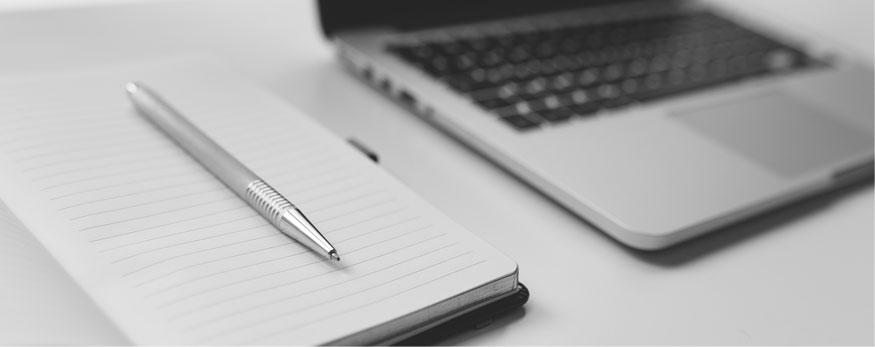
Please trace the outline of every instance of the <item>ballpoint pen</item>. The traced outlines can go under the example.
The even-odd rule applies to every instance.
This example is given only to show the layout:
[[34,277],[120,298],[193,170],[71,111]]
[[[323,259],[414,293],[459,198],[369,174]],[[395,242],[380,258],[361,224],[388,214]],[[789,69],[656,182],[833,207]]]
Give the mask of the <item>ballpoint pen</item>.
[[210,172],[240,197],[248,203],[273,225],[285,234],[316,252],[338,261],[340,259],[337,251],[298,208],[232,156],[186,119],[153,91],[139,83],[131,82],[126,85],[127,94],[139,113],[165,133]]

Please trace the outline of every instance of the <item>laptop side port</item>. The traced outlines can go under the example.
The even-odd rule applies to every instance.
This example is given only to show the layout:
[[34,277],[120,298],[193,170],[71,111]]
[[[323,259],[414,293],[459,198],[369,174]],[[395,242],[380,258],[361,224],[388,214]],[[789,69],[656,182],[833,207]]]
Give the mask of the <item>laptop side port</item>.
[[407,107],[409,107],[415,109],[417,106],[417,101],[415,97],[411,95],[408,91],[401,89],[403,90],[399,90],[398,95],[398,100]]
[[383,79],[379,81],[378,86],[381,90],[389,95],[392,95],[392,84],[389,80],[388,78],[383,78]]
[[432,117],[434,113],[430,107],[421,104],[417,98],[410,92],[402,87],[393,84],[387,76],[383,75],[380,71],[369,64],[361,60],[357,60],[355,55],[345,49],[341,49],[339,57],[344,66],[348,68],[352,71],[354,76],[358,77],[379,91],[389,96],[405,108],[417,115],[427,119]]

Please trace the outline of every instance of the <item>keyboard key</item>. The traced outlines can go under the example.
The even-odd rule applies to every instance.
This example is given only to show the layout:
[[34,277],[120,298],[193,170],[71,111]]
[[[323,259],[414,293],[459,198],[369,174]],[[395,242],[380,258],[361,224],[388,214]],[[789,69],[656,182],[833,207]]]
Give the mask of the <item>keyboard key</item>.
[[499,85],[508,81],[516,77],[518,71],[515,66],[511,65],[502,65],[502,66],[490,69],[486,71],[486,80],[494,85]]
[[539,116],[547,121],[554,123],[569,120],[574,114],[570,109],[566,108],[561,108],[559,109],[547,110],[539,112],[538,113]]
[[566,120],[574,115],[587,116],[605,109],[612,109],[720,85],[765,74],[778,73],[818,65],[802,52],[739,26],[706,11],[604,23],[545,28],[416,44],[394,44],[387,47],[388,51],[445,83],[458,93],[468,96],[475,103],[518,130],[537,128],[540,123]]
[[635,59],[629,63],[626,70],[627,72],[627,76],[632,77],[637,77],[643,75],[647,72],[647,63],[645,59]]
[[515,63],[521,63],[527,61],[531,58],[531,52],[527,47],[523,46],[519,46],[512,49],[509,54],[508,58],[510,62]]
[[475,51],[482,52],[492,48],[493,44],[488,38],[482,37],[474,38],[468,40],[463,43]]
[[450,55],[455,55],[459,54],[463,52],[465,48],[458,42],[452,41],[448,41],[450,42],[445,42],[437,45],[438,50],[440,50],[443,54]]
[[502,49],[498,48],[485,53],[480,57],[480,66],[488,68],[498,66],[506,62],[506,53]]
[[455,66],[454,66],[457,71],[466,71],[471,69],[477,66],[478,62],[478,56],[472,52],[467,53],[457,56],[454,60]]
[[601,99],[610,99],[618,97],[622,95],[621,91],[617,84],[607,83],[599,86],[596,90],[596,95]]
[[436,56],[427,62],[426,69],[432,76],[440,78],[445,75],[451,71],[450,64],[449,60],[444,56]]
[[490,85],[485,81],[477,81],[473,79],[470,75],[466,74],[462,74],[458,75],[455,75],[444,78],[443,81],[458,92],[467,93],[476,90],[488,87]]
[[521,96],[526,99],[530,99],[539,98],[545,95],[548,91],[547,79],[542,77],[537,77],[522,84],[521,92]]
[[624,95],[632,94],[638,91],[639,86],[641,83],[641,79],[635,78],[624,79],[620,84],[620,89]]
[[572,106],[571,109],[576,115],[581,116],[589,116],[599,112],[602,108],[600,104],[596,102],[591,102],[589,103],[581,104]]
[[540,99],[535,99],[528,102],[528,108],[533,111],[538,112],[548,110],[552,110],[567,106],[571,104],[571,103],[564,99],[554,95],[550,95]]
[[615,109],[627,106],[635,102],[635,100],[629,97],[625,96],[621,96],[619,97],[601,101],[601,106],[606,109]]
[[538,127],[539,122],[532,119],[528,117],[521,115],[510,115],[512,116],[501,117],[501,120],[509,124],[518,130],[527,130],[533,128]]
[[523,115],[531,113],[532,111],[528,103],[524,102],[517,102],[517,103],[503,107],[494,110],[492,111],[500,117],[507,117],[517,115]]
[[514,99],[490,99],[486,100],[480,100],[474,101],[479,105],[488,110],[490,110],[509,106],[514,104],[518,101]]
[[604,80],[610,82],[615,81],[619,79],[624,76],[624,68],[622,63],[614,63],[606,67],[603,71],[603,76]]
[[550,88],[555,91],[560,92],[564,91],[574,86],[574,74],[570,72],[565,72],[558,75],[554,76],[551,80]]
[[478,101],[497,99],[507,99],[512,97],[517,94],[517,85],[514,83],[510,83],[499,87],[492,87],[478,90],[470,92],[470,96],[473,100]]
[[599,68],[589,68],[579,73],[577,80],[577,84],[581,87],[588,87],[594,85],[600,81],[600,76],[601,76]]

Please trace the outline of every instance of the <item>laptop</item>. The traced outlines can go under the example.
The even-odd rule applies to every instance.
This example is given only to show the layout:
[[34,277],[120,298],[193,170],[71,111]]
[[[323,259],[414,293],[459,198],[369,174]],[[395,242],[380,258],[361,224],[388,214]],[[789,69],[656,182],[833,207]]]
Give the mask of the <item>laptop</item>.
[[342,62],[357,76],[622,243],[638,249],[660,249],[831,188],[873,176],[873,73],[870,65],[859,63],[829,42],[804,34],[765,15],[746,14],[717,1],[685,0],[577,0],[477,1],[319,0],[323,32],[335,44]]

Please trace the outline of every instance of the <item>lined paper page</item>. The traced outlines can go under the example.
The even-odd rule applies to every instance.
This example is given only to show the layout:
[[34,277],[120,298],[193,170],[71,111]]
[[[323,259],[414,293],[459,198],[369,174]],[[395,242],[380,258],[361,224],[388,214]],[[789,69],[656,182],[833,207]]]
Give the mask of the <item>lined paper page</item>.
[[53,258],[37,241],[0,200],[0,282],[4,283],[0,287],[0,337],[4,345],[39,345],[124,344],[125,340],[108,320],[57,264]]
[[[0,106],[1,180],[12,192],[7,200],[29,214],[22,217],[68,267],[135,342],[147,343],[260,344],[306,344],[327,342],[430,305],[514,272],[515,264],[447,220],[338,139],[275,98],[211,63],[198,60],[112,68],[57,77],[19,81],[0,87],[0,99],[14,101]],[[134,113],[121,88],[128,80],[140,80],[151,86],[231,153],[296,204],[337,248],[343,260],[338,263],[326,260],[284,236],[162,134]]]

